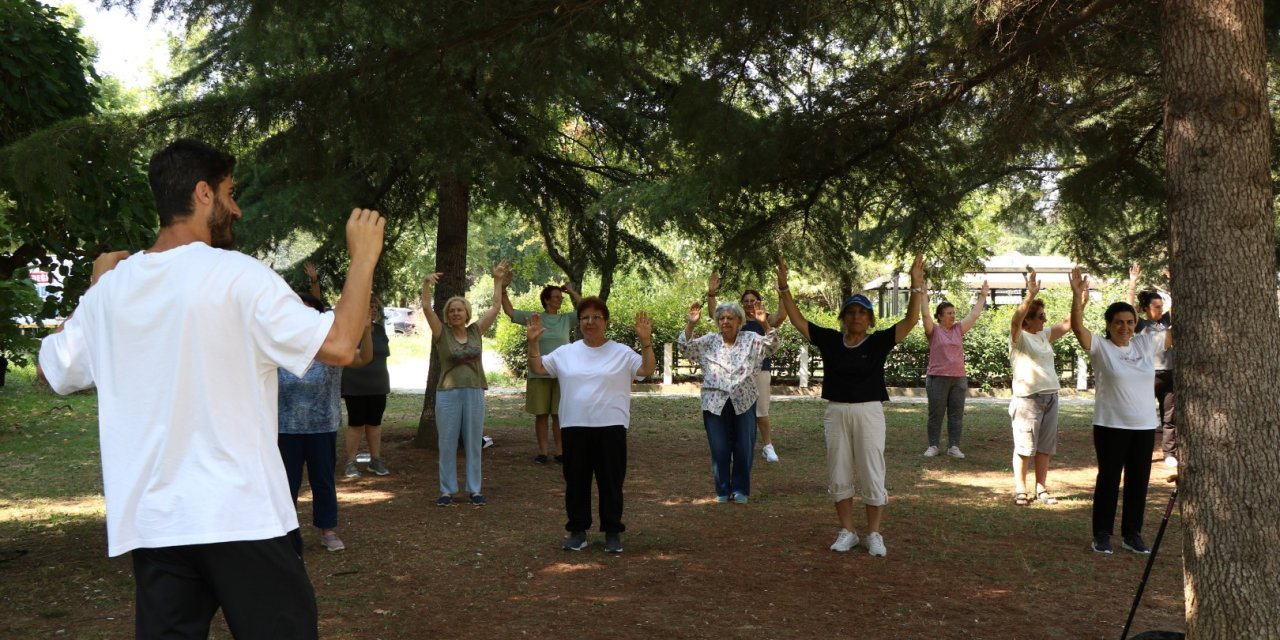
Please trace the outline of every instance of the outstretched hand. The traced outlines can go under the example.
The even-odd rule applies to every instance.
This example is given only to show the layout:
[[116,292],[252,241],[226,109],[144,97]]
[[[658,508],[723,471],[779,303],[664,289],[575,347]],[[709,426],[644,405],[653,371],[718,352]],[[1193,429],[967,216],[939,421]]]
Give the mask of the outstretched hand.
[[1129,270],[1130,281],[1136,283],[1139,279],[1142,272],[1141,268],[1139,264],[1135,262],[1131,266]]
[[701,318],[701,312],[702,306],[701,302],[695,302],[690,306],[690,310],[688,316],[688,322],[691,324],[696,324]]
[[910,269],[911,286],[914,288],[923,288],[924,279],[923,254],[916,254],[915,258]]
[[642,311],[637,313],[634,328],[636,334],[642,344],[652,344],[652,322],[647,313]]
[[304,264],[304,271],[308,278],[312,280],[318,279],[318,271],[314,263],[310,261],[306,261]]
[[777,287],[780,291],[788,287],[788,269],[785,260],[782,256],[779,256],[777,260]]
[[441,271],[436,273],[428,274],[424,279],[422,289],[424,293],[430,291],[431,288],[437,285],[442,275]]
[[714,272],[710,274],[708,281],[708,294],[714,296],[718,291],[720,284],[720,279],[717,273]]
[[528,321],[526,332],[527,341],[531,343],[536,343],[545,330],[542,324],[541,314],[537,313],[532,313]]
[[375,210],[356,208],[352,212],[346,226],[346,235],[348,250],[352,263],[369,261],[376,263],[383,250],[385,219]]
[[981,287],[981,296],[983,300],[987,300],[989,293],[989,289],[988,280],[983,280]]
[[1025,276],[1026,284],[1026,288],[1028,292],[1028,297],[1034,299],[1038,294],[1041,287],[1035,271],[1031,269]]
[[751,312],[755,320],[763,326],[768,326],[768,315],[762,304],[754,304]]
[[1070,273],[1069,280],[1074,294],[1078,297],[1087,296],[1089,286],[1087,276],[1083,275],[1079,267],[1074,267]]

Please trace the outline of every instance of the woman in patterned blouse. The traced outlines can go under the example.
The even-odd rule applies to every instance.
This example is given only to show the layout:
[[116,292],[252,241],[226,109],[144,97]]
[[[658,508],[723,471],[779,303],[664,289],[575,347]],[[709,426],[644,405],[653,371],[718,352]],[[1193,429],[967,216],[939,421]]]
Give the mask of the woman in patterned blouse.
[[750,492],[750,473],[756,433],[755,407],[757,396],[754,374],[761,370],[762,362],[776,351],[779,345],[778,333],[770,326],[768,317],[762,307],[755,307],[755,320],[763,326],[764,335],[740,331],[745,319],[743,308],[736,302],[724,302],[715,308],[714,317],[720,330],[718,334],[710,334],[694,339],[693,331],[701,316],[701,303],[691,305],[686,328],[678,337],[678,345],[683,356],[699,363],[703,373],[701,396],[704,423],[711,451],[715,486],[718,502],[747,503]]

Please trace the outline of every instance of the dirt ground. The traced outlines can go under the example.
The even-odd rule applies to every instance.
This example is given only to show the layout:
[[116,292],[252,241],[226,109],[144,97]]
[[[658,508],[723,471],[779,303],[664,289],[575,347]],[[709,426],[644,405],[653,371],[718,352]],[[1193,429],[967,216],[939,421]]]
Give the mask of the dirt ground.
[[[564,520],[562,482],[558,465],[535,465],[532,431],[519,397],[490,398],[488,432],[499,444],[484,453],[486,507],[437,507],[436,454],[411,445],[419,395],[392,402],[384,456],[393,474],[339,481],[341,532],[348,550],[329,554],[318,545],[305,487],[299,507],[307,542],[306,560],[317,594],[322,638],[420,638],[1118,638],[1147,559],[1120,550],[1108,558],[1088,550],[1090,496],[1095,468],[1086,408],[1068,412],[1050,481],[1062,503],[1015,508],[1010,497],[1008,428],[999,408],[969,411],[964,460],[924,459],[923,407],[889,404],[888,482],[891,498],[885,521],[886,558],[869,557],[862,546],[844,555],[828,550],[837,529],[834,510],[826,497],[820,400],[798,400],[774,403],[775,439],[782,463],[756,463],[750,505],[716,504],[696,398],[635,401],[626,484],[625,553],[605,555],[600,534],[593,531],[589,549],[577,553],[560,550]],[[132,636],[132,581],[128,557],[106,559],[104,526],[98,517],[9,530],[0,549],[1,637],[122,638]],[[1181,521],[1175,510],[1133,628],[1183,630]],[[1153,543],[1170,492],[1162,465],[1155,465],[1146,517],[1146,541]],[[219,620],[214,637],[230,637]],[[856,522],[865,534],[865,520],[858,508]]]

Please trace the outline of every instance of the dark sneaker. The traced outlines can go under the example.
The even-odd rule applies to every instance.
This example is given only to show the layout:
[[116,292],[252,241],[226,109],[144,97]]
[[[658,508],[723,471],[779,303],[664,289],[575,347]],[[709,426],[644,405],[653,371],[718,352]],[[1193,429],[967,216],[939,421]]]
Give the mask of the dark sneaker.
[[1107,555],[1113,554],[1113,549],[1111,544],[1109,535],[1097,535],[1093,540],[1091,544],[1091,548],[1095,552]]
[[472,505],[478,507],[482,507],[486,505],[487,501],[485,497],[481,494],[474,494],[470,496],[470,501]]
[[569,537],[565,539],[562,549],[569,551],[580,551],[588,547],[589,543],[585,532],[572,532]]
[[368,466],[368,470],[379,476],[385,476],[391,473],[383,463],[380,458],[373,458]]
[[436,505],[439,507],[447,507],[452,506],[452,497],[447,495],[441,495],[436,501]]
[[538,464],[542,464],[544,465],[548,463],[548,456],[542,454],[538,454],[540,455],[536,455],[533,461]]
[[619,533],[607,533],[604,546],[604,551],[607,553],[613,553],[615,554],[623,552],[623,547]]
[[355,478],[361,475],[355,460],[351,460],[346,464],[344,474],[348,478]]
[[1151,551],[1149,547],[1144,542],[1139,535],[1126,536],[1122,541],[1122,548],[1140,555],[1149,555]]
[[555,456],[554,454],[554,461],[558,464],[563,464],[564,462],[564,456],[560,454],[556,454]]

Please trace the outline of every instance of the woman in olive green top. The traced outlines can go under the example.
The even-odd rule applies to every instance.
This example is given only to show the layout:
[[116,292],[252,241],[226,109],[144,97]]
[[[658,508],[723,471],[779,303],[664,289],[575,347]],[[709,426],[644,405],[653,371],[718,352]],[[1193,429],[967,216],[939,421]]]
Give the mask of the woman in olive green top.
[[466,489],[474,506],[484,506],[487,502],[481,491],[481,453],[485,409],[484,394],[487,384],[482,362],[482,336],[492,325],[501,306],[509,265],[504,259],[494,270],[494,289],[493,306],[472,323],[471,305],[464,297],[454,296],[445,302],[443,323],[432,306],[431,288],[439,281],[440,273],[430,274],[424,281],[422,291],[422,306],[432,334],[432,352],[435,366],[441,367],[436,394],[436,417],[438,432],[440,497],[437,506],[449,506],[458,487],[456,454],[460,436],[465,449],[466,467]]
[[[554,440],[554,459],[560,463],[564,461],[558,409],[560,398],[559,382],[556,378],[538,374],[529,369],[527,375],[526,398],[525,408],[527,413],[535,415],[535,435],[539,451],[534,459],[535,463],[544,464],[548,462],[549,440]],[[577,323],[576,314],[572,308],[566,313],[561,313],[565,294],[569,295],[575,308],[580,296],[568,283],[562,286],[546,285],[539,296],[544,312],[538,314],[545,330],[539,340],[540,352],[545,355],[570,342],[572,329]],[[508,297],[504,295],[502,301],[503,312],[516,324],[527,325],[534,312],[514,309]],[[548,437],[548,422],[553,438]]]

